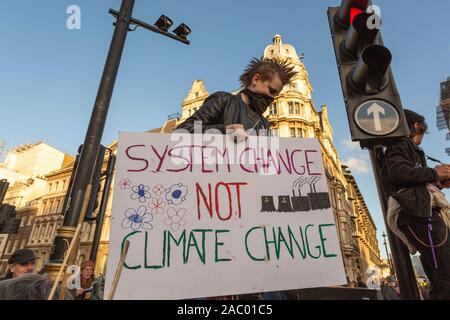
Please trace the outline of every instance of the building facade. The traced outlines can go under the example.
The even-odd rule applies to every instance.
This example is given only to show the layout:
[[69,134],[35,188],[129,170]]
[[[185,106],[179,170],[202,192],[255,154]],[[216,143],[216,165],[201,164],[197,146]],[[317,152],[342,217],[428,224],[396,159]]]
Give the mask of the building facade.
[[359,255],[355,260],[355,272],[364,279],[365,277],[365,271],[369,269],[369,268],[378,267],[382,269],[386,269],[385,262],[380,257],[380,253],[379,246],[376,234],[377,229],[363,197],[355,180],[348,167],[343,166],[344,175],[348,183],[347,188],[347,193],[349,196],[350,204],[354,213],[352,221],[352,227],[353,233],[349,235],[353,238],[354,243],[358,247]]
[[15,206],[17,216],[21,221],[17,234],[5,235],[7,234],[0,235],[0,274],[6,273],[7,262],[12,253],[17,250],[27,247],[34,224],[37,215],[42,206],[42,197],[47,193],[48,185],[45,175],[50,172],[60,168],[73,159],[72,157],[43,142],[23,145],[12,149],[8,151],[5,161],[0,164],[0,179],[7,179],[10,185],[4,199],[4,203]]
[[[440,102],[437,108],[437,126],[439,130],[448,130],[447,139],[445,140],[450,141],[450,77],[447,77],[447,79],[441,83],[440,98]],[[450,155],[450,148],[446,148],[445,150],[448,155]]]

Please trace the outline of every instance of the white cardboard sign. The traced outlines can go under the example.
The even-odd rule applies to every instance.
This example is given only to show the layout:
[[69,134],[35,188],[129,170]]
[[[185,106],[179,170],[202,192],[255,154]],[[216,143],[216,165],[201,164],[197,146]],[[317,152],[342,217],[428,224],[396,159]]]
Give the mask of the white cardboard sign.
[[114,192],[105,293],[109,291],[125,240],[130,240],[130,247],[116,293],[115,299],[182,299],[339,285],[346,282],[334,218],[331,207],[320,147],[316,139],[273,138],[250,136],[247,141],[235,143],[229,135],[208,135],[133,133],[120,133],[115,175]]

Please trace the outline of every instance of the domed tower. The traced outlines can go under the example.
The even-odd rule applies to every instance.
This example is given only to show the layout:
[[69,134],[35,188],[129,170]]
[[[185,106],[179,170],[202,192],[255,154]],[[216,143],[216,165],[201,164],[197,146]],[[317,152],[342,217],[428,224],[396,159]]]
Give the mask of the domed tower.
[[201,107],[203,103],[209,95],[208,91],[206,89],[203,80],[194,80],[192,84],[191,88],[188,94],[184,100],[182,104],[182,114],[181,118],[177,121],[177,125],[185,120]]
[[302,61],[303,57],[298,55],[294,47],[291,45],[283,43],[281,35],[276,34],[273,39],[273,43],[265,48],[263,58],[276,58],[284,60],[294,65],[294,70],[298,72],[291,84],[285,86],[280,94],[266,112],[265,115],[269,121],[273,134],[282,137],[314,138],[320,129],[320,123],[319,114],[313,104],[311,97],[313,90],[309,80],[309,76]]

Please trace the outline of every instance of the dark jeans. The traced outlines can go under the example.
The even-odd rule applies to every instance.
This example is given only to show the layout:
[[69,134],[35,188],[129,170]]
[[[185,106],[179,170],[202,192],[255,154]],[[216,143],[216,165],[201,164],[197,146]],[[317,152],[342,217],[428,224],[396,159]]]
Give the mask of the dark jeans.
[[[428,230],[428,222],[426,218],[420,218],[415,221],[399,227],[408,239],[416,248],[420,254],[420,259],[425,272],[431,283],[431,290],[430,295],[433,300],[450,300],[450,240],[448,232],[448,228],[445,224],[442,219],[433,219],[431,232],[433,243],[436,246],[442,243],[443,244],[434,249],[437,263],[437,269],[433,258],[432,249],[422,244],[430,245]],[[447,234],[447,240],[443,243],[445,238]],[[416,238],[420,239],[419,242]]]

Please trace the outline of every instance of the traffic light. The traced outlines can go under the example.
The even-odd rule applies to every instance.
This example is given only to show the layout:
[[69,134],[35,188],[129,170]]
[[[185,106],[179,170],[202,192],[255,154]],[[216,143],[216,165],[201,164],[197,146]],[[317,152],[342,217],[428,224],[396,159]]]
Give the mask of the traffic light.
[[328,16],[341,83],[353,142],[358,140],[362,147],[372,147],[378,145],[387,145],[401,137],[409,136],[409,132],[403,110],[401,101],[390,66],[392,59],[391,53],[383,44],[380,33],[381,19],[375,12],[368,12],[369,0],[342,0],[341,7],[328,8]]
[[2,179],[1,181],[0,179],[0,204],[2,204],[5,196],[8,189],[9,185],[8,181],[6,179]]
[[20,219],[16,218],[16,213],[15,206],[10,205],[6,204],[0,204],[0,234],[13,234],[17,233],[20,223]]
[[101,185],[102,170],[104,159],[106,148],[101,145],[99,149],[99,155],[98,153],[96,164],[91,183],[92,187],[88,204],[85,217],[85,221],[90,221],[95,220],[94,213],[97,208],[99,204],[98,199],[98,195],[100,191]]

